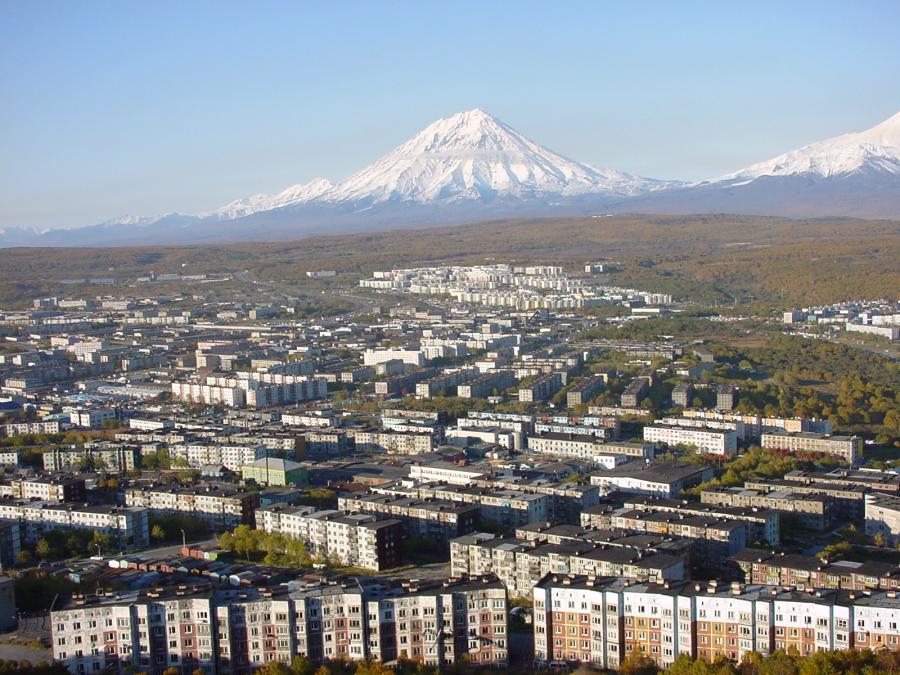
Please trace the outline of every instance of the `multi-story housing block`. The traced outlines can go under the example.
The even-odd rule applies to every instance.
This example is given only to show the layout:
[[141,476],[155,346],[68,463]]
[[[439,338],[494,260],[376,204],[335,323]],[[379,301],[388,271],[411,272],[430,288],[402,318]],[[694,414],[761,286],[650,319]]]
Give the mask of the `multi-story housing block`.
[[571,385],[566,393],[567,399],[567,407],[572,408],[582,405],[586,405],[590,400],[604,389],[607,381],[607,374],[598,374],[583,379]]
[[871,590],[897,590],[900,586],[900,565],[873,560],[861,562],[845,560],[824,560],[814,556],[779,553],[769,550],[748,548],[732,556],[731,560],[742,572],[746,583],[771,585],[794,588],[799,590],[838,589],[862,591]]
[[359,430],[355,434],[355,441],[356,449],[362,452],[385,452],[393,454],[413,455],[431,452],[435,446],[435,438],[432,431],[420,432],[382,431],[378,430],[368,431]]
[[401,563],[402,551],[403,523],[397,519],[387,519],[363,513],[350,514],[341,510],[318,510],[313,507],[276,505],[258,509],[255,516],[257,528],[270,533],[278,533],[306,542],[311,555],[336,558],[343,564],[378,570],[395,567]]
[[39,477],[12,478],[0,483],[0,496],[27,500],[34,499],[49,502],[83,502],[86,498],[85,480],[76,476],[37,476]]
[[120,472],[131,471],[138,467],[140,454],[138,448],[121,446],[113,443],[104,442],[95,444],[85,444],[85,448],[75,449],[65,449],[55,448],[44,452],[42,456],[44,470],[50,472],[57,473],[75,470],[80,470],[85,467],[103,468]]
[[149,542],[148,509],[134,507],[94,506],[86,504],[64,503],[18,500],[8,498],[0,500],[0,520],[16,521],[21,525],[26,543],[35,543],[46,530],[73,528],[91,530],[110,537],[114,545],[120,549],[129,549],[145,547]]
[[562,538],[556,544],[534,538],[502,538],[486,533],[474,533],[451,541],[451,575],[494,574],[504,583],[511,597],[530,597],[532,588],[548,572],[570,572],[635,578],[680,580],[686,577],[686,551],[676,545],[670,547],[665,539],[641,538],[631,541],[616,541],[616,536],[601,532],[595,540]]
[[819,531],[827,529],[833,524],[836,511],[833,500],[830,496],[821,494],[803,494],[781,490],[757,490],[739,487],[721,487],[706,489],[701,492],[702,503],[730,506],[753,507],[775,510],[782,514],[782,521],[788,518],[805,528]]
[[830,455],[838,458],[848,464],[857,464],[862,456],[862,438],[855,436],[836,436],[823,434],[803,432],[797,433],[776,432],[761,434],[761,447],[788,451]]
[[710,662],[722,657],[737,662],[753,651],[765,656],[778,649],[806,656],[820,651],[862,648],[900,650],[900,639],[895,628],[900,617],[900,601],[893,592],[860,593],[841,591],[800,592],[775,586],[681,582],[635,583],[628,580],[571,574],[548,574],[533,589],[536,663],[541,666],[554,662],[614,669],[635,653],[653,660],[658,667],[668,668],[680,654]]
[[127,506],[142,507],[154,512],[169,515],[188,515],[206,521],[213,531],[224,531],[242,524],[253,525],[255,511],[260,502],[259,493],[225,486],[221,487],[184,487],[151,486],[147,487],[130,487],[125,490],[125,502]]
[[643,427],[643,439],[648,442],[659,443],[669,446],[685,445],[695,447],[698,453],[731,456],[735,455],[737,451],[737,440],[738,436],[736,431],[727,429],[700,428],[691,426],[677,426],[673,424],[652,424]]
[[475,531],[478,524],[478,510],[476,506],[438,500],[422,500],[384,495],[371,494],[358,496],[345,495],[338,498],[338,508],[353,513],[365,513],[392,517],[399,520],[403,523],[406,536],[426,540],[440,547],[448,548],[450,540]]
[[296,654],[318,663],[330,660],[376,660],[388,663],[402,658],[430,666],[448,666],[463,658],[483,666],[504,666],[508,660],[506,589],[493,577],[474,579],[452,579],[443,583],[401,582],[385,580],[299,580],[277,587],[229,589],[195,583],[65,597],[58,602],[50,616],[53,658],[74,674],[141,671],[157,675],[172,667],[184,673],[200,670],[211,675],[248,675],[274,660],[288,664]]
[[900,496],[876,493],[869,493],[865,499],[865,533],[871,537],[879,536],[884,538],[886,542],[894,544],[900,541]]

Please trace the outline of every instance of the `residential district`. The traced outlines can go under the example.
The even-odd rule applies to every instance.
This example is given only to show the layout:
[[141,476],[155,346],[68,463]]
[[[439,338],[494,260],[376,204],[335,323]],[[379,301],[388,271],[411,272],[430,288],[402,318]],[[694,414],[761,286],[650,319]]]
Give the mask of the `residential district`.
[[[670,295],[601,284],[602,263],[589,263],[573,272],[551,265],[416,268],[377,272],[338,292],[363,297],[357,309],[313,316],[283,299],[240,298],[231,303],[209,303],[201,292],[154,291],[155,276],[136,280],[122,296],[35,298],[33,308],[0,312],[0,464],[0,625],[19,639],[42,642],[48,657],[74,673],[245,673],[299,656],[318,664],[342,660],[563,671],[583,666],[614,670],[640,658],[666,669],[679,658],[743,662],[748,655],[848,650],[900,651],[900,565],[893,552],[900,540],[900,473],[867,455],[877,443],[859,426],[760,404],[752,378],[728,376],[747,367],[706,338],[605,336],[598,325],[626,325],[680,312]],[[787,312],[790,325],[831,315],[849,330],[897,333],[896,304],[883,310]],[[338,276],[325,270],[308,273],[317,283]],[[588,310],[616,308],[606,321]]]

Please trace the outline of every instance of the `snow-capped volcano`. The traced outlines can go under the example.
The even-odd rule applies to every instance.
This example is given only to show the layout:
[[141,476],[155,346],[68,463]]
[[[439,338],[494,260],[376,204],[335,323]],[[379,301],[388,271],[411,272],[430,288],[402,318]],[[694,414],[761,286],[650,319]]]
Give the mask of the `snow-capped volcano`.
[[667,184],[570,160],[530,140],[481,109],[475,109],[438,120],[379,160],[343,181],[321,196],[324,201],[375,204],[390,201],[425,203],[473,200],[489,202],[501,198],[530,199],[543,196],[569,196],[591,193],[625,195],[656,189]]
[[309,205],[368,209],[374,205],[396,202],[433,205],[467,201],[487,203],[503,200],[553,199],[588,194],[627,196],[672,185],[666,182],[643,178],[570,160],[528,139],[480,108],[439,119],[379,160],[337,184],[322,178],[294,186],[276,194],[260,194],[237,200],[202,216],[230,220],[277,209],[296,208]]
[[321,177],[272,194],[259,194],[231,202],[218,209],[196,215],[169,214],[150,218],[124,217],[86,228],[44,231],[27,227],[0,228],[0,246],[65,246],[205,243],[244,240],[285,240],[307,235],[461,223],[522,216],[573,216],[609,212],[700,213],[743,213],[800,217],[837,216],[900,218],[900,113],[863,132],[849,133],[806,146],[710,181],[692,184],[648,179],[571,160],[535,143],[481,109],[475,109],[438,120],[366,168],[335,184]]
[[754,164],[711,182],[726,182],[730,183],[752,180],[765,176],[777,177],[805,175],[816,177],[829,177],[846,176],[862,171],[875,171],[900,174],[900,112],[883,122],[865,131],[845,134],[807,145],[765,161]]
[[808,218],[813,217],[846,216],[868,218],[897,218],[900,214],[900,112],[865,131],[849,133],[807,145],[715,179],[670,190],[641,195],[615,206],[613,209],[663,213],[696,213],[705,212],[771,215]]

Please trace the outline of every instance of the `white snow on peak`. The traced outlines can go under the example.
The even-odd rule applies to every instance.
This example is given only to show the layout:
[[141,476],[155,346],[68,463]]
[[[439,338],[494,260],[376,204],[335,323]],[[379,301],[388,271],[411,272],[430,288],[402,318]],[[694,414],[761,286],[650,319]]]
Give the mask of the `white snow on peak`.
[[379,160],[339,183],[320,197],[323,202],[363,202],[369,204],[395,200],[421,203],[472,200],[490,201],[496,198],[515,197],[565,196],[592,193],[600,193],[624,196],[668,186],[667,182],[650,180],[570,160],[528,139],[481,109],[475,109],[438,120]]
[[272,194],[262,193],[233,201],[212,212],[201,214],[201,217],[212,217],[222,220],[229,220],[244,217],[255,213],[298,204],[302,204],[313,200],[320,196],[332,187],[332,183],[324,178],[316,178],[311,181],[291,186],[280,192]]
[[809,175],[825,177],[847,175],[866,170],[872,170],[896,174],[900,174],[900,112],[866,131],[845,134],[807,145],[765,161],[751,165],[733,173],[720,177],[712,182],[750,181],[763,176],[780,176]]

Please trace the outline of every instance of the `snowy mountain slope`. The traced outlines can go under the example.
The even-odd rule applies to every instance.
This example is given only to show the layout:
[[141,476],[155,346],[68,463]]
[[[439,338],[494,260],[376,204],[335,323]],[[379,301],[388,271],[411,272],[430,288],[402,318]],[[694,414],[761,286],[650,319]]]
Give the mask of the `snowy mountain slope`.
[[733,184],[756,179],[765,176],[778,177],[804,175],[815,177],[829,177],[844,176],[863,171],[877,171],[900,175],[900,113],[865,131],[845,134],[807,145],[765,161],[754,164],[710,182]]
[[900,218],[900,112],[868,130],[845,134],[807,145],[716,179],[661,192],[641,195],[611,206],[609,210],[663,213],[696,213],[705,212],[812,217],[845,216],[865,218]]
[[438,120],[379,160],[343,181],[321,196],[321,200],[332,202],[359,202],[366,205],[392,201],[406,201],[425,203],[470,200],[490,202],[500,198],[530,199],[542,196],[560,197],[592,193],[624,196],[661,188],[668,184],[570,160],[530,140],[482,110],[476,109]]
[[208,217],[220,220],[232,220],[248,216],[255,213],[305,203],[317,198],[333,187],[332,182],[324,178],[318,178],[308,182],[295,185],[275,194],[257,194],[250,197],[235,200],[212,212],[201,214],[201,217]]

